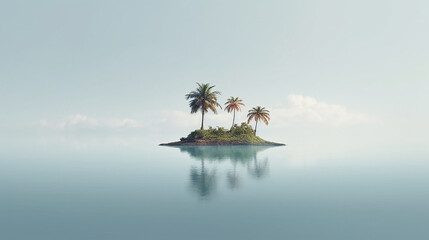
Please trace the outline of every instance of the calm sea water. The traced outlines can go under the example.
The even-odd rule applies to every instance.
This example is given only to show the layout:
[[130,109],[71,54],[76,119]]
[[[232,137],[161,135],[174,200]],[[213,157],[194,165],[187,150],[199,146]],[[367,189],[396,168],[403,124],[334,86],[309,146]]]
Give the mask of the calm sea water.
[[417,154],[389,154],[389,150],[369,152],[331,150],[319,151],[311,146],[290,145],[286,147],[162,147],[152,144],[135,142],[88,140],[45,140],[23,139],[10,145],[4,141],[0,155],[0,239],[41,239],[45,240],[74,239],[84,240],[133,239],[163,240],[168,239],[330,239],[364,240],[373,239],[401,239],[424,240],[429,239],[429,166],[426,156]]

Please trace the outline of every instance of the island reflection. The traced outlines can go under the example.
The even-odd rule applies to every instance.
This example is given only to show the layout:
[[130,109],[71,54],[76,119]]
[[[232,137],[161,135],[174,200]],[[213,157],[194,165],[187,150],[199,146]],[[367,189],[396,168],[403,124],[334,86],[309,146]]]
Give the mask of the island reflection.
[[[262,159],[258,158],[258,153],[262,151],[274,147],[272,146],[174,146],[180,149],[180,151],[188,153],[191,157],[200,161],[200,166],[195,166],[191,167],[189,176],[191,188],[196,192],[201,199],[208,199],[215,192],[218,180],[223,175],[226,179],[227,187],[233,190],[240,188],[242,185],[242,178],[236,168],[241,168],[246,170],[250,176],[256,179],[261,179],[269,175],[269,165],[267,157]],[[230,169],[223,174],[221,173],[219,174],[216,170],[206,166],[206,162],[224,162],[228,160],[231,164]]]

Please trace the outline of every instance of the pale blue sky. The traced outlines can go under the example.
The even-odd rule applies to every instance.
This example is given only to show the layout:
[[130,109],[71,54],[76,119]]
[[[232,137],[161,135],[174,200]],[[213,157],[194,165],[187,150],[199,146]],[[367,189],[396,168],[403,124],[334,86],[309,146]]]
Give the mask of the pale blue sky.
[[399,1],[222,1],[0,1],[0,87],[1,130],[33,126],[41,121],[58,122],[77,114],[104,119],[132,119],[139,122],[156,122],[161,111],[189,112],[184,95],[195,88],[195,82],[211,82],[224,94],[219,98],[222,103],[231,95],[242,97],[248,106],[261,105],[270,108],[283,106],[289,94],[308,96],[319,101],[344,107],[353,112],[357,112],[394,122],[397,126],[416,127],[415,132],[428,130],[429,112],[427,107],[429,87],[429,2],[424,0]]

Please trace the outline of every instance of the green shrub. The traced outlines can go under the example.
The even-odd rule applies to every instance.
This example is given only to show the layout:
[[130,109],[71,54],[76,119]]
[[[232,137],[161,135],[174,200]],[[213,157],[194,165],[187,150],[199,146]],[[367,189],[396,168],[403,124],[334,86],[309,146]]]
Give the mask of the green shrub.
[[246,135],[250,134],[254,135],[254,133],[250,125],[247,124],[243,122],[240,126],[236,125],[230,129],[231,133],[234,136]]
[[187,140],[192,140],[203,139],[205,135],[205,131],[209,131],[207,130],[196,130],[192,132],[187,136]]
[[241,126],[235,125],[229,130],[224,129],[226,128],[220,127],[214,128],[210,127],[206,130],[196,130],[192,132],[185,138],[181,138],[181,141],[207,140],[231,141],[237,141],[245,143],[257,143],[264,142],[264,140],[254,135],[254,132],[251,126],[245,123],[241,123]]

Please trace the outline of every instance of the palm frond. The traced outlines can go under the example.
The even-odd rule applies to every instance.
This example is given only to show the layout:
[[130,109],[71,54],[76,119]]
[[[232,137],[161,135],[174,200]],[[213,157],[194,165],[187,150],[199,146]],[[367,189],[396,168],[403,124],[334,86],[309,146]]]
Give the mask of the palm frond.
[[234,111],[232,110],[241,111],[241,107],[239,106],[244,106],[244,103],[243,105],[242,100],[237,97],[235,97],[231,96],[225,103],[224,105],[226,105],[225,110],[227,110],[229,112]]
[[185,95],[186,99],[189,100],[189,105],[191,109],[191,113],[195,113],[199,111],[200,110],[204,112],[207,112],[209,108],[211,110],[215,113],[217,113],[216,107],[221,107],[219,103],[217,101],[217,95],[218,95],[222,94],[218,91],[212,91],[212,89],[216,86],[210,86],[210,84],[208,83],[197,83],[198,86],[197,89]]
[[258,106],[256,107],[252,107],[254,108],[250,109],[247,115],[248,119],[248,123],[252,120],[254,119],[256,121],[263,121],[267,126],[270,119],[270,117],[269,110],[265,109],[265,107]]

